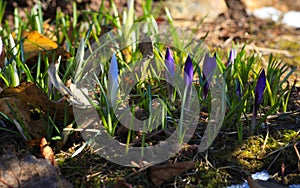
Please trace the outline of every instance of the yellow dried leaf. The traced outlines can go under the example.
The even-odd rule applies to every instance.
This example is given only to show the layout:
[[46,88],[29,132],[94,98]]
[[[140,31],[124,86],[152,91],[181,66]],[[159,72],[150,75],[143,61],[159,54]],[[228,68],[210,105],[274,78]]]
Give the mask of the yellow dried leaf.
[[56,43],[50,39],[36,31],[33,31],[29,32],[23,31],[22,36],[23,39],[24,37],[24,41],[23,45],[26,59],[30,59],[30,58],[39,54],[39,52],[40,52],[57,49],[58,47],[57,43]]

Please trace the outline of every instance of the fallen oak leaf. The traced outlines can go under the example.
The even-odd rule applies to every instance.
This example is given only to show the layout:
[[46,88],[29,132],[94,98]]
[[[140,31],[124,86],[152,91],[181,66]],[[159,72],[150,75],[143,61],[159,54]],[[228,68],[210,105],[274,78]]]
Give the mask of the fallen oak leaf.
[[191,168],[195,167],[195,162],[191,161],[186,161],[184,162],[180,162],[172,164],[162,165],[158,165],[151,167],[150,173],[151,179],[153,183],[156,187],[159,187],[162,183],[183,172]]

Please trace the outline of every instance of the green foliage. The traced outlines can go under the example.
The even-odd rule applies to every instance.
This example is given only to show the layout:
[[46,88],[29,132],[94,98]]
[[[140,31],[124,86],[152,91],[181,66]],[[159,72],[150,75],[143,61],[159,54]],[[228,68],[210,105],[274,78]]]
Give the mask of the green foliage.
[[[106,25],[119,29],[123,28],[119,34],[126,45],[126,50],[131,54],[131,60],[127,59],[126,54],[121,50],[117,52],[120,73],[128,71],[132,62],[141,61],[142,54],[136,42],[138,39],[132,24],[145,20],[149,23],[148,30],[155,33],[157,27],[152,10],[152,0],[147,0],[142,3],[144,14],[140,17],[136,17],[133,3],[122,12],[118,12],[115,2],[110,0],[110,7],[106,10],[103,0],[99,12],[81,11],[81,22],[75,1],[72,15],[67,15],[59,10],[55,17],[54,35],[59,46],[63,46],[72,58],[67,60],[65,70],[58,73],[64,83],[69,79],[76,83],[83,77],[82,72],[85,67],[84,53],[88,51],[93,54],[91,40],[100,46],[99,36],[105,29]],[[42,27],[45,23],[42,15],[41,2],[27,14],[27,20],[22,20],[18,13],[18,8],[14,10],[15,39],[8,33],[12,33],[7,22],[0,34],[7,52],[7,62],[0,72],[0,79],[4,81],[5,87],[16,86],[21,82],[28,81],[36,83],[48,94],[48,66],[56,60],[49,57],[54,56],[50,53],[45,55],[39,54],[36,65],[30,69],[25,63],[24,50],[23,46],[22,31],[36,30],[44,35],[47,31]],[[226,81],[226,91],[225,96],[227,108],[224,125],[235,127],[238,131],[238,139],[242,142],[244,122],[248,123],[247,114],[251,113],[254,100],[254,91],[260,69],[261,71],[260,57],[255,54],[248,54],[244,46],[238,52],[234,63],[227,68],[222,60],[221,52],[216,53],[217,64]],[[265,92],[262,106],[265,113],[260,122],[266,118],[268,114],[273,114],[277,111],[287,111],[287,106],[291,90],[291,86],[282,87],[290,75],[294,72],[295,68],[290,69],[287,65],[283,64],[271,55],[267,69],[267,88]],[[202,70],[199,63],[207,49],[203,49],[203,43],[194,41],[191,35],[186,35],[186,40],[181,40],[176,30],[170,13],[166,7],[166,14],[171,27],[168,36],[159,36],[168,38],[174,45],[173,55],[176,65],[182,68],[189,51],[193,60],[194,72],[199,79],[199,85],[195,85],[198,91],[198,97],[201,104],[210,110],[210,95],[205,101],[202,97],[202,89],[204,84],[201,80]],[[152,99],[157,98],[162,102],[164,111],[172,118],[177,119],[172,110],[173,104],[168,103],[168,97],[161,80],[155,79],[160,76],[151,68],[147,80],[141,80],[142,76],[137,78],[138,82],[134,88],[134,92],[130,93],[130,97],[136,97],[140,99],[132,108],[138,107],[150,111]],[[108,66],[104,66],[100,75],[94,75],[97,87],[93,91],[93,99],[98,102],[93,104],[99,114],[104,127],[110,135],[115,135],[119,123],[109,103],[107,96],[108,84]],[[166,46],[158,43],[153,45],[153,53],[156,61],[162,64]],[[56,125],[54,117],[49,117],[49,125],[48,134],[50,138],[54,130],[59,131]],[[2,19],[6,2],[0,0],[0,22]],[[128,146],[133,139],[134,132],[128,131],[127,142]],[[240,86],[242,96],[236,96],[237,82]],[[174,92],[174,101],[179,100],[182,94]],[[61,98],[61,94],[57,93],[52,99]],[[162,122],[164,129],[167,122]],[[147,126],[153,123],[150,119]],[[268,106],[272,107],[267,111]]]

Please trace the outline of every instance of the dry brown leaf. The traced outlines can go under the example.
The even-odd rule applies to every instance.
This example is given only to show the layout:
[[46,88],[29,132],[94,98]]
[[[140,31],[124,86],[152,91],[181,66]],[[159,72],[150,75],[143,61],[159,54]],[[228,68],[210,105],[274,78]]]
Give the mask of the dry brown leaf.
[[50,162],[54,167],[56,164],[56,162],[54,157],[54,153],[51,147],[49,146],[47,141],[46,138],[42,137],[44,138],[41,138],[40,143],[40,151],[42,156],[49,161],[50,161]]
[[172,164],[164,165],[158,165],[151,167],[151,169],[150,173],[151,179],[155,186],[158,187],[165,181],[170,179],[175,176],[195,166],[195,162],[191,161],[186,161],[184,162],[180,162]]
[[58,166],[56,162],[54,157],[54,153],[51,147],[49,146],[47,141],[46,138],[43,137],[40,142],[40,151],[42,156],[47,160],[57,169],[59,174],[61,174]]
[[31,118],[31,114],[32,106],[28,105],[28,103],[19,99],[11,97],[3,97],[5,98],[0,97],[0,111],[5,114],[12,119],[16,120],[17,118],[14,114],[14,113],[18,115],[23,123],[25,127],[26,130],[31,137],[36,138],[41,138],[41,137],[46,135],[46,121],[43,121],[43,119],[37,120],[35,120]]
[[[72,106],[65,106],[67,105],[63,103],[59,103],[51,100],[50,101],[46,94],[37,87],[36,84],[29,82],[24,82],[19,85],[19,86],[15,87],[11,87],[4,89],[0,95],[0,99],[8,97],[17,99],[25,104],[29,104],[34,107],[41,109],[44,113],[52,117],[55,115],[55,121],[59,121],[63,122],[65,115],[67,116],[68,120],[72,121],[73,117]],[[66,109],[66,113],[68,114],[65,114],[65,107]]]
[[[31,138],[41,138],[46,136],[47,126],[47,121],[43,120],[43,115],[54,117],[56,122],[63,122],[66,114],[69,121],[74,119],[72,110],[71,106],[68,106],[62,103],[58,103],[54,101],[49,100],[47,96],[33,83],[22,83],[16,87],[12,87],[4,89],[0,94],[0,111],[7,115],[12,119],[17,120],[13,112],[17,112],[21,120],[24,124],[26,131]],[[32,118],[32,110],[37,108],[41,110],[41,118],[36,120]],[[63,127],[57,127],[61,129]]]
[[247,181],[248,183],[250,188],[287,188],[287,187],[273,182],[267,181],[258,180],[254,180],[249,176],[247,177]]

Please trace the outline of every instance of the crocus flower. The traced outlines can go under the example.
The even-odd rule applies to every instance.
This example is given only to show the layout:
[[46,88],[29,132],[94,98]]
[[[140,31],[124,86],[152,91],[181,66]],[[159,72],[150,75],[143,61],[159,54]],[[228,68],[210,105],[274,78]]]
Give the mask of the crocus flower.
[[184,81],[186,89],[186,100],[185,98],[186,103],[185,103],[187,108],[189,108],[190,97],[191,93],[193,78],[193,66],[192,61],[189,55],[188,56],[185,63],[184,72]]
[[109,67],[108,78],[108,96],[111,102],[111,105],[114,106],[115,104],[116,97],[118,89],[118,64],[115,53],[114,53],[111,59],[111,62]]
[[3,44],[1,36],[0,38],[0,55],[2,55],[3,49]]
[[165,64],[167,68],[166,78],[168,82],[172,80],[173,79],[170,79],[169,75],[172,76],[174,76],[175,70],[174,64],[174,60],[170,52],[170,50],[168,47],[166,50],[165,60]]
[[253,114],[251,124],[251,129],[252,133],[254,132],[256,124],[257,111],[261,102],[263,98],[263,94],[266,86],[266,79],[265,72],[266,71],[262,70],[257,81],[255,91],[255,101],[253,109]]
[[3,69],[5,62],[4,64],[5,60],[5,54],[3,48],[4,48],[1,36],[0,39],[0,72],[2,67]]
[[255,92],[255,107],[257,110],[262,100],[265,87],[266,87],[266,81],[265,72],[266,71],[262,70],[261,74],[260,74],[256,85]]
[[209,57],[209,56],[207,53],[206,56],[205,56],[202,70],[203,74],[203,79],[204,83],[203,88],[203,98],[206,99],[208,93],[209,85],[212,80],[213,75],[216,67],[216,57]]
[[229,58],[227,64],[227,69],[232,63],[233,65],[235,58],[236,60],[237,53],[236,49],[231,49],[230,51]]
[[184,81],[187,86],[190,86],[192,84],[193,78],[193,66],[192,61],[189,55],[188,56],[185,63],[184,72],[185,72],[184,77]]
[[166,50],[165,61],[165,63],[167,70],[165,73],[166,78],[167,82],[167,88],[169,99],[172,103],[173,97],[173,91],[174,89],[172,85],[173,83],[173,79],[175,72],[174,60],[170,52],[170,50],[168,47]]
[[242,95],[240,83],[238,79],[236,77],[236,83],[235,81],[236,85],[236,96],[237,94],[239,101],[241,99]]

